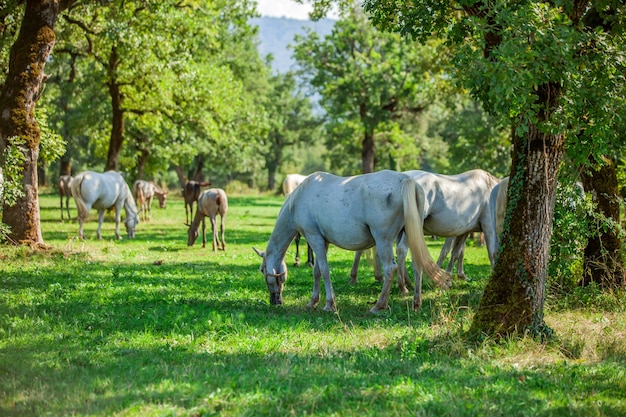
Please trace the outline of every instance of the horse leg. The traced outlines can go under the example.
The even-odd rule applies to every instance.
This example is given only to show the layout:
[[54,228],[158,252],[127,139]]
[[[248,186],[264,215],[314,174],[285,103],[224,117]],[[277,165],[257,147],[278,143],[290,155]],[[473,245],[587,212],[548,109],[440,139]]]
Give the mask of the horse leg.
[[[71,220],[70,210],[69,209],[69,196],[67,196],[66,199],[66,207],[68,218],[68,220]],[[62,218],[63,220],[63,216],[62,214]]]
[[448,237],[445,241],[436,264],[441,268],[448,254],[454,245],[456,239],[453,237]]
[[324,309],[326,311],[336,311],[336,305],[334,292],[330,278],[330,273],[327,258],[327,254],[328,244],[322,239],[314,239],[310,243],[313,250],[317,256],[317,260],[314,265],[314,286],[312,296],[308,306],[312,307],[316,305],[320,297],[320,276],[324,279],[325,290],[326,294],[326,303]]
[[313,271],[313,279],[314,277],[313,289],[310,301],[306,304],[308,308],[314,308],[319,301],[320,295],[320,284],[321,272],[319,267],[319,263],[314,266]]
[[205,217],[203,217],[202,220],[202,247],[205,248],[206,246],[206,230]]
[[115,212],[116,236],[118,240],[121,239],[120,231],[121,213],[121,207],[117,207],[116,205]]
[[447,269],[447,272],[452,273],[453,267],[456,262],[457,264],[457,276],[463,280],[468,280],[464,273],[463,265],[463,261],[465,245],[466,240],[469,234],[465,234],[456,238],[454,244],[452,251],[450,262]]
[[[98,221],[97,236],[98,240],[100,240],[102,239],[101,234],[101,227],[104,220],[105,209],[101,209],[99,210],[98,211],[99,217]],[[118,236],[119,239],[119,233],[116,229],[116,233]]]
[[294,266],[296,267],[300,267],[299,248],[301,236],[299,232],[297,232],[295,237],[294,239],[296,247],[295,261]]
[[148,220],[151,220],[151,203],[152,205],[153,196],[149,196],[151,197],[148,197],[146,202],[147,210],[148,215],[147,216]]
[[219,247],[218,234],[216,220],[216,215],[212,215],[211,218],[212,233],[213,239],[212,237],[213,243],[213,252],[217,252],[217,248]]
[[488,220],[488,221],[481,222],[481,227],[483,231],[485,237],[485,241],[492,270],[495,266],[496,258],[499,247],[498,237],[496,231],[496,227],[493,222]]
[[314,259],[314,253],[312,249],[308,243],[307,244],[307,264],[309,267],[313,267],[315,262]]
[[408,247],[404,232],[398,240],[396,245],[396,249],[398,268],[398,273],[397,284],[401,294],[405,295],[409,293],[407,286],[409,275],[406,266],[406,260],[408,252]]
[[422,303],[422,281],[421,277],[422,273],[422,268],[417,265],[412,259],[411,264],[414,275],[414,293],[413,306],[413,310],[420,310]]
[[374,276],[377,281],[383,281],[384,277],[382,270],[382,266],[381,259],[378,257],[377,252],[375,246],[372,250],[374,258]]
[[361,256],[362,256],[363,251],[355,251],[355,254],[354,259],[350,273],[351,280],[350,283],[353,284],[357,284],[358,282],[358,268]]
[[60,198],[61,217],[62,221],[64,218],[64,214],[63,209],[64,211],[63,204],[63,195],[61,195]]
[[381,293],[374,307],[369,311],[374,314],[375,314],[382,310],[386,309],[388,306],[388,298],[393,283],[393,279],[397,269],[397,265],[394,259],[393,252],[393,246],[392,242],[386,242],[383,244],[377,244],[376,248],[377,250],[377,256],[379,257],[384,269],[384,279]]
[[222,215],[220,216],[221,220],[220,226],[221,244],[221,248],[224,252],[225,250],[225,215]]
[[78,216],[79,226],[79,238],[84,240],[85,239],[84,230],[84,221],[85,219],[80,216],[80,211]]

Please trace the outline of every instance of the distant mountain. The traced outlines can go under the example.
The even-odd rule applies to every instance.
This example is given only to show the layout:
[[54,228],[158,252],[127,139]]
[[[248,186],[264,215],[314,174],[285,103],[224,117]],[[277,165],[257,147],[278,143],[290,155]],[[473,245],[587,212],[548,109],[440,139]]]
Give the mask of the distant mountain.
[[308,27],[322,36],[326,35],[331,33],[335,20],[325,19],[316,22],[310,21],[271,17],[256,18],[251,20],[251,24],[255,25],[259,27],[259,52],[262,58],[271,53],[274,58],[272,65],[275,70],[282,73],[289,71],[293,67],[295,63],[291,56],[293,52],[287,45],[293,45],[293,41],[296,34],[305,34],[304,28]]

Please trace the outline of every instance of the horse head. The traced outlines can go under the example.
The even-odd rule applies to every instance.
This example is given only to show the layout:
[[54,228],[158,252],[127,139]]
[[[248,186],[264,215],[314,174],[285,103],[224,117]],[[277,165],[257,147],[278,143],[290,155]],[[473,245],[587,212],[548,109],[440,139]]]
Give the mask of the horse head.
[[194,227],[193,223],[189,225],[188,234],[188,243],[187,241],[188,246],[193,246],[195,242],[198,237],[199,233],[198,227]]
[[131,215],[127,216],[124,222],[126,227],[127,233],[129,238],[134,238],[135,236],[135,230],[136,226],[139,222],[139,218],[136,214],[135,215]]
[[163,209],[166,208],[166,204],[167,192],[164,192],[160,193],[156,192],[155,195],[156,195],[159,202],[159,208]]
[[287,278],[287,268],[285,263],[283,260],[277,271],[274,267],[269,272],[267,265],[265,252],[262,252],[253,247],[253,249],[257,254],[263,258],[262,264],[260,268],[261,271],[264,276],[270,295],[270,304],[275,305],[283,305],[282,294],[284,284]]

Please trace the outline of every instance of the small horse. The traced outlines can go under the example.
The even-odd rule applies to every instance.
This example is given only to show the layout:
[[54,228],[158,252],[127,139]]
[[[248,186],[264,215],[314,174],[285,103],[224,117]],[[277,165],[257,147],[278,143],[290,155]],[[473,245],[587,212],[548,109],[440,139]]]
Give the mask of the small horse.
[[[211,188],[203,192],[197,200],[198,204],[195,217],[188,231],[188,246],[193,246],[198,236],[198,230],[200,222],[202,222],[203,247],[206,247],[206,234],[205,217],[209,217],[211,221],[213,240],[213,250],[215,253],[218,249],[225,250],[224,228],[226,215],[228,210],[228,200],[225,191],[219,188]],[[218,213],[221,218],[220,230],[221,240],[221,248],[217,230],[216,217]]]
[[121,209],[124,208],[126,213],[125,224],[127,232],[129,238],[135,238],[135,227],[139,222],[136,205],[130,189],[120,174],[114,171],[108,171],[104,173],[99,173],[87,171],[77,175],[71,183],[71,191],[77,205],[79,225],[79,237],[84,239],[83,223],[87,219],[89,211],[92,207],[98,210],[99,220],[97,231],[98,239],[101,239],[101,228],[104,218],[104,210],[114,207],[116,215],[116,237],[120,239],[119,225],[121,218]]
[[324,279],[326,298],[325,311],[335,310],[335,297],[331,282],[327,254],[328,245],[332,244],[347,250],[365,250],[375,245],[384,269],[384,283],[378,300],[370,312],[375,313],[387,307],[389,293],[397,267],[394,257],[393,242],[403,228],[413,257],[441,288],[450,288],[451,276],[437,266],[430,256],[424,238],[421,219],[425,201],[424,193],[420,186],[407,176],[396,171],[381,171],[352,177],[339,177],[328,173],[318,172],[311,175],[291,194],[279,212],[276,223],[265,252],[254,249],[263,259],[261,269],[269,291],[271,304],[282,304],[282,292],[287,276],[287,269],[284,259],[288,248],[297,232],[303,233],[317,257],[313,270],[314,280],[313,291],[308,307],[314,307],[320,299],[320,277]]
[[159,208],[164,209],[166,205],[167,192],[163,190],[154,183],[142,180],[136,180],[133,186],[133,195],[140,209],[143,222],[144,221],[151,219],[151,207],[154,196],[156,196],[159,202]]
[[71,190],[71,184],[73,177],[69,175],[63,175],[59,177],[57,185],[60,196],[61,219],[64,220],[63,204],[63,200],[65,197],[65,206],[68,216],[68,220],[71,220],[71,217],[69,209],[69,200],[72,195]]
[[[283,193],[286,199],[296,188],[296,187],[302,183],[306,177],[305,175],[297,174],[288,174],[283,181],[282,186]],[[295,261],[294,266],[298,267],[300,266],[299,249],[301,236],[300,233],[297,233],[295,239],[296,248]],[[307,244],[307,265],[312,268],[314,264],[314,255],[310,245]]]
[[197,202],[201,192],[201,187],[211,186],[213,184],[210,182],[202,182],[191,180],[192,181],[187,181],[182,191],[185,202],[186,220],[185,225],[189,225],[191,220],[193,217],[193,206],[194,202]]

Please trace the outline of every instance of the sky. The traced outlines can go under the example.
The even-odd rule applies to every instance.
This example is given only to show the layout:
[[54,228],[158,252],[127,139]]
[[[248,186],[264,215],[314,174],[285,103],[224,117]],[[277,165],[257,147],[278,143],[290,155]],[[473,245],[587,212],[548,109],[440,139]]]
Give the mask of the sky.
[[[302,20],[309,20],[308,14],[312,9],[312,4],[300,4],[292,0],[257,0],[258,5],[257,9],[262,16],[280,17],[284,17]],[[331,18],[337,18],[331,12]]]

